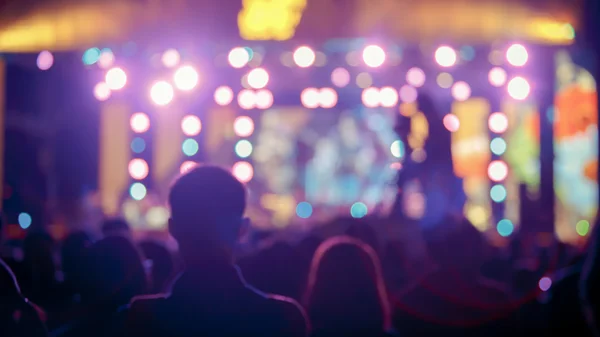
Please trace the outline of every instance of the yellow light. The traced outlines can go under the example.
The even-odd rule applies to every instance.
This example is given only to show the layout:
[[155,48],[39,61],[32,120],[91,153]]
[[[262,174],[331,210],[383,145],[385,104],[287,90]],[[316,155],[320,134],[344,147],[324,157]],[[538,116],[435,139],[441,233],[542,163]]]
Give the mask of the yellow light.
[[281,0],[277,1],[263,0],[243,0],[243,8],[238,15],[238,26],[241,37],[248,40],[288,40],[294,36],[296,28],[299,23],[306,5],[307,0]]

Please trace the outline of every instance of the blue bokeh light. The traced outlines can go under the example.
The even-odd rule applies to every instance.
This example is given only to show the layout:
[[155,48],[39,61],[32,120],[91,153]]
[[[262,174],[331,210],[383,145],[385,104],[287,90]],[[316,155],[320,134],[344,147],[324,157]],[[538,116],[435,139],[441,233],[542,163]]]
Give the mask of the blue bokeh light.
[[490,196],[493,201],[498,203],[502,202],[506,199],[507,195],[507,193],[506,188],[502,185],[494,185],[490,190]]
[[137,182],[133,184],[132,184],[130,188],[130,194],[133,199],[139,201],[144,199],[147,193],[147,191],[146,186],[141,183]]
[[311,204],[307,202],[299,202],[296,208],[296,212],[297,216],[304,219],[308,218],[312,215],[313,209]]
[[507,145],[504,139],[499,137],[495,137],[490,143],[490,148],[493,154],[498,155],[503,155],[507,149]]
[[186,139],[183,143],[182,145],[182,149],[183,153],[187,156],[191,156],[195,155],[198,151],[199,149],[199,145],[197,141],[193,139]]
[[18,216],[18,221],[19,225],[22,229],[26,229],[29,228],[32,223],[32,217],[27,213],[20,213]]
[[145,150],[146,146],[145,140],[139,137],[135,137],[132,141],[130,147],[131,145],[131,150],[135,153],[141,153]]
[[509,236],[513,233],[514,229],[514,225],[513,224],[510,220],[506,219],[503,219],[498,222],[497,227],[497,231],[501,237],[507,237]]
[[360,202],[355,202],[351,207],[350,212],[352,217],[355,218],[361,218],[367,215],[368,211],[367,207],[364,203]]

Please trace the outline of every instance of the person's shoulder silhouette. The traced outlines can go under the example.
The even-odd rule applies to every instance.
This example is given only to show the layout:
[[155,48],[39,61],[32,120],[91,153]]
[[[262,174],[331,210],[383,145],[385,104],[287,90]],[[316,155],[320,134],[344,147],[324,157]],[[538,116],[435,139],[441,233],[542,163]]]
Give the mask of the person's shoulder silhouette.
[[213,166],[199,166],[184,174],[173,184],[169,196],[169,203],[171,208],[170,231],[179,244],[179,249],[186,266],[184,272],[173,284],[168,294],[136,298],[130,305],[125,331],[126,335],[166,336],[307,336],[307,324],[303,310],[294,300],[281,296],[264,294],[246,283],[238,267],[233,264],[233,250],[237,242],[239,232],[246,223],[243,216],[246,204],[246,188],[226,170]]

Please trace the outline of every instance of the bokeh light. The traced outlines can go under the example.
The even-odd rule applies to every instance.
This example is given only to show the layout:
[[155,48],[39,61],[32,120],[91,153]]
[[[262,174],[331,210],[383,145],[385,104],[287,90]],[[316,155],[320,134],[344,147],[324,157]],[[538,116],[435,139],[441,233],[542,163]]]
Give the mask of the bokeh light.
[[350,73],[344,68],[339,68],[333,69],[331,76],[331,80],[334,85],[341,88],[344,87],[348,85],[350,81]]
[[386,56],[385,51],[380,46],[374,45],[369,45],[364,48],[362,55],[364,63],[368,66],[374,68],[381,66],[385,62]]
[[186,161],[182,163],[180,167],[180,174],[184,174],[186,173],[193,168],[197,166],[197,163],[193,161]]
[[127,80],[127,76],[124,70],[121,68],[116,67],[108,70],[105,77],[105,81],[108,85],[111,90],[119,90],[125,87]]
[[507,148],[507,145],[504,139],[499,137],[495,137],[490,143],[490,149],[492,153],[499,156],[504,154]]
[[496,228],[499,235],[503,237],[507,237],[511,235],[512,234],[514,230],[514,226],[512,222],[510,220],[506,219],[501,219],[497,224]]
[[237,96],[239,106],[244,109],[252,109],[256,107],[256,95],[252,90],[244,89],[238,93],[238,98]]
[[190,157],[193,156],[198,153],[199,149],[199,145],[197,141],[193,139],[186,139],[182,144],[182,151],[185,155]]
[[412,103],[416,101],[418,96],[418,94],[417,89],[409,85],[405,85],[400,88],[399,93],[400,100],[405,103]]
[[466,45],[467,46],[462,46],[459,51],[460,57],[465,60],[467,61],[471,61],[475,58],[475,54],[476,54],[475,50],[472,46]]
[[54,62],[54,57],[51,52],[47,51],[43,51],[39,53],[39,54],[36,62],[39,69],[44,71],[50,69],[52,66]]
[[95,64],[99,60],[101,53],[99,49],[97,48],[89,48],[83,53],[82,60],[85,65],[91,65]]
[[424,72],[421,68],[415,67],[412,68],[407,71],[406,79],[407,83],[417,88],[423,86],[425,82],[426,78],[426,76]]
[[251,136],[254,130],[254,123],[252,119],[250,117],[246,116],[239,116],[234,120],[234,124],[233,126],[235,134],[239,137],[247,137]]
[[232,169],[232,173],[240,182],[245,183],[249,182],[253,177],[254,173],[254,170],[251,164],[247,162],[241,161],[242,162],[237,162],[233,165]]
[[507,88],[508,93],[513,99],[520,100],[525,100],[529,96],[531,89],[529,82],[525,78],[521,77],[516,77],[509,81]]
[[130,119],[130,126],[133,132],[138,133],[143,133],[148,131],[150,127],[150,120],[147,114],[141,112],[137,112],[132,115]]
[[267,85],[269,81],[269,75],[265,69],[261,68],[257,68],[253,69],[248,73],[247,78],[248,83],[252,88],[257,89],[261,89],[267,86]]
[[164,81],[158,81],[153,84],[150,90],[150,98],[156,105],[161,106],[165,106],[169,104],[173,100],[174,96],[174,90],[172,86],[168,82]]
[[18,215],[18,223],[19,225],[22,229],[26,229],[30,227],[32,223],[32,219],[31,215],[28,214],[23,212]]
[[250,60],[251,59],[250,54],[246,48],[240,47],[236,47],[231,50],[228,55],[228,61],[230,65],[234,68],[239,68],[237,69],[244,67]]
[[334,107],[337,103],[338,99],[338,96],[335,90],[331,88],[322,88],[319,92],[319,105],[323,108],[330,108]]
[[453,114],[448,114],[444,116],[443,120],[443,124],[446,129],[451,132],[457,132],[460,126],[460,122],[457,116]]
[[493,67],[488,74],[488,79],[491,85],[496,87],[500,87],[504,85],[506,83],[507,79],[507,74],[506,72],[503,68],[499,67]]
[[141,153],[145,150],[146,146],[145,140],[139,137],[136,137],[132,139],[130,146],[131,150],[135,153]]
[[104,82],[100,82],[95,85],[94,90],[94,96],[97,100],[101,101],[105,101],[110,98],[111,94],[111,91],[108,85]]
[[493,112],[489,117],[488,122],[488,126],[491,131],[498,134],[504,133],[508,128],[508,120],[507,115],[501,112]]
[[178,65],[180,61],[180,56],[179,52],[175,49],[168,49],[162,54],[162,58],[161,59],[164,66],[168,68],[172,68]]
[[514,66],[519,67],[524,66],[527,62],[529,56],[527,50],[523,45],[519,44],[513,44],[507,49],[506,56],[508,63]]
[[446,89],[451,87],[453,83],[454,80],[451,74],[445,72],[439,74],[436,79],[436,83],[442,88]]
[[313,208],[311,204],[307,202],[300,202],[296,207],[296,213],[298,217],[305,219],[309,218],[312,214],[313,212]]
[[381,106],[386,107],[388,108],[393,107],[398,103],[398,93],[394,88],[390,87],[384,87],[380,89],[379,93],[379,97]]
[[351,207],[350,212],[352,217],[355,218],[362,218],[366,216],[368,212],[368,208],[367,207],[364,203],[360,202],[355,202]]
[[396,140],[391,144],[390,149],[392,155],[397,158],[401,158],[404,156],[405,150],[403,142],[400,140]]
[[191,66],[187,65],[179,68],[177,70],[174,74],[173,79],[175,86],[180,90],[185,91],[189,91],[193,89],[198,85],[199,81],[199,75],[197,71]]
[[147,162],[143,159],[139,158],[135,158],[130,161],[128,166],[128,170],[131,177],[136,180],[140,180],[144,179],[148,176],[149,172],[149,167]]
[[252,154],[253,150],[253,146],[251,142],[247,140],[243,139],[238,141],[235,146],[235,153],[241,158],[246,158],[250,156]]
[[552,279],[546,276],[540,279],[538,283],[539,289],[543,291],[544,292],[548,291],[551,288],[552,284]]
[[310,47],[306,46],[301,46],[296,49],[293,54],[293,58],[295,63],[298,67],[304,68],[309,67],[314,64],[316,57],[315,53]]
[[456,64],[457,59],[457,55],[455,50],[452,48],[448,46],[441,46],[436,50],[435,55],[435,59],[438,64],[443,67],[450,67]]
[[106,69],[114,65],[115,58],[113,53],[110,49],[106,48],[102,50],[101,51],[100,56],[98,60],[98,66],[102,69]]
[[490,197],[494,202],[499,203],[500,203],[506,200],[507,196],[507,191],[505,187],[502,185],[498,184],[493,186],[490,190]]
[[370,87],[363,90],[361,96],[362,102],[366,107],[373,108],[379,106],[380,102],[380,91],[378,88]]
[[364,89],[371,86],[373,84],[373,80],[371,75],[369,73],[365,72],[360,72],[356,77],[356,85],[360,88]]
[[273,103],[273,95],[271,91],[266,89],[258,90],[255,94],[255,103],[257,108],[260,109],[267,109],[271,107]]
[[466,82],[460,81],[454,84],[451,89],[452,95],[457,101],[464,101],[468,99],[471,95],[471,88]]
[[130,196],[135,200],[140,201],[144,199],[147,193],[147,190],[144,184],[137,182],[131,185],[129,192],[130,192]]
[[583,237],[584,236],[588,235],[590,229],[590,225],[589,221],[585,220],[581,220],[577,222],[576,226],[576,230],[577,234]]
[[506,163],[504,161],[500,160],[495,160],[490,163],[488,167],[488,175],[490,179],[491,180],[495,182],[500,182],[506,179],[508,175],[508,167]]
[[313,109],[318,107],[320,103],[320,93],[318,89],[314,88],[305,88],[301,93],[301,101],[303,106],[307,108]]
[[220,86],[215,90],[214,97],[215,102],[219,105],[224,106],[229,105],[233,100],[234,95],[233,91],[230,87],[226,86]]
[[181,126],[183,133],[187,136],[195,136],[199,134],[201,132],[202,126],[201,120],[197,116],[191,115],[186,115],[182,120]]

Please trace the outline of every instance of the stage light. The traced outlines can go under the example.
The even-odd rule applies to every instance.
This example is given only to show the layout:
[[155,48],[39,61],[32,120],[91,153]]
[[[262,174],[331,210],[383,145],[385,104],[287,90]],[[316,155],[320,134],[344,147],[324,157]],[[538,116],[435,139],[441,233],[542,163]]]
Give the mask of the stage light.
[[223,106],[229,105],[233,100],[234,94],[231,88],[227,86],[221,86],[216,89],[214,95],[214,99],[217,104]]
[[104,82],[99,82],[101,83],[96,84],[94,88],[94,95],[97,100],[101,101],[105,101],[110,98],[111,94],[111,91],[108,85]]
[[507,79],[507,75],[506,71],[502,68],[498,67],[493,67],[490,71],[488,75],[488,79],[491,85],[496,87],[500,87],[504,85],[506,83]]
[[409,85],[405,85],[400,88],[399,93],[400,100],[405,103],[412,103],[416,101],[418,96],[418,94],[417,90],[413,87]]
[[192,115],[186,115],[182,120],[181,127],[183,132],[186,136],[190,136],[190,137],[198,135],[201,131],[202,127],[201,119],[196,116]]
[[401,158],[404,156],[405,152],[405,150],[403,142],[400,140],[395,140],[390,147],[391,154],[396,158]]
[[507,148],[507,144],[506,144],[505,140],[499,137],[495,137],[490,143],[490,149],[492,153],[499,156],[504,154]]
[[438,64],[443,67],[450,67],[455,65],[457,60],[457,56],[456,51],[452,48],[448,46],[441,46],[436,50],[435,55],[435,59]]
[[244,109],[252,109],[256,107],[256,95],[252,90],[244,89],[238,93],[238,98],[237,96],[238,104],[239,106]]
[[228,55],[228,61],[230,65],[234,68],[238,68],[238,69],[243,67],[249,62],[251,58],[249,53],[247,49],[242,47],[236,47],[231,50]]
[[490,179],[491,180],[495,182],[500,182],[504,180],[505,180],[508,175],[508,167],[506,163],[504,161],[500,160],[495,160],[490,163],[488,167],[488,175]]
[[584,236],[588,235],[590,229],[590,225],[589,221],[585,220],[581,220],[577,222],[576,226],[576,230],[577,234],[583,237]]
[[518,100],[524,100],[530,95],[531,88],[528,82],[525,78],[521,77],[516,77],[509,81],[507,88],[508,93],[513,99]]
[[98,60],[98,64],[101,69],[106,69],[112,66],[113,65],[115,60],[113,52],[109,49],[105,48],[106,49],[101,50],[100,56]]
[[254,124],[253,120],[249,117],[245,116],[238,116],[234,121],[233,127],[234,129],[235,134],[239,137],[247,137],[251,136],[254,130]]
[[528,54],[527,50],[523,45],[519,44],[513,44],[507,49],[506,56],[508,63],[514,66],[519,67],[523,66],[527,63],[528,59]]
[[398,93],[394,88],[390,87],[384,87],[380,89],[379,94],[380,102],[381,106],[386,107],[388,108],[393,107],[398,103]]
[[370,108],[374,108],[380,105],[380,90],[377,88],[373,87],[369,87],[369,88],[364,89],[361,96],[362,102],[364,106]]
[[269,81],[269,75],[265,69],[261,68],[255,68],[248,73],[247,78],[248,83],[252,88],[257,89],[261,89],[267,86],[267,85]]
[[257,108],[260,109],[267,109],[271,107],[273,103],[273,96],[270,90],[265,89],[261,89],[255,93],[255,103]]
[[85,51],[82,57],[82,60],[85,65],[91,65],[95,64],[99,60],[101,53],[99,49],[97,48],[90,48]]
[[152,100],[156,105],[161,106],[165,106],[169,104],[173,100],[174,96],[174,91],[172,85],[165,81],[158,81],[151,86],[150,92],[150,96]]
[[318,97],[319,105],[323,108],[332,108],[336,105],[338,100],[338,96],[335,90],[331,88],[322,88],[319,92],[319,99]]
[[127,81],[127,76],[125,72],[122,68],[113,68],[107,71],[105,78],[105,81],[108,85],[111,90],[120,90],[126,85]]
[[164,66],[168,68],[172,68],[178,65],[180,61],[180,55],[178,51],[174,49],[168,49],[162,54],[162,58],[161,59]]
[[129,191],[132,198],[133,199],[139,201],[143,200],[146,196],[147,192],[147,190],[144,184],[137,182],[132,184]]
[[141,153],[145,150],[146,146],[144,139],[137,137],[135,137],[131,142],[130,146],[131,150],[135,153]]
[[552,285],[552,281],[551,278],[547,277],[542,277],[539,281],[538,283],[539,289],[545,292],[549,290],[550,289]]
[[186,161],[182,163],[180,167],[180,174],[184,174],[188,172],[190,170],[197,166],[197,163],[193,161]]
[[465,82],[461,81],[455,83],[452,87],[451,92],[452,90],[452,96],[458,101],[464,101],[468,99],[471,95],[471,89],[469,85]]
[[235,153],[241,158],[246,158],[250,156],[252,154],[253,150],[253,146],[251,142],[247,140],[240,140],[236,143],[235,148]]
[[43,51],[39,53],[39,54],[36,62],[39,69],[44,71],[50,69],[52,66],[54,62],[54,58],[51,52],[47,51]]
[[143,133],[148,131],[150,127],[150,121],[149,117],[145,113],[139,112],[137,112],[132,115],[130,119],[130,126],[133,132],[138,133]]
[[22,229],[26,229],[30,227],[32,222],[32,216],[27,213],[23,213],[25,212],[18,214],[18,221],[19,225]]
[[149,172],[149,168],[148,163],[144,160],[139,158],[135,158],[130,161],[128,166],[128,170],[131,177],[136,180],[140,180],[144,179],[148,176]]
[[299,202],[296,208],[296,213],[298,217],[305,219],[309,218],[312,214],[313,212],[313,208],[311,204],[307,202]]
[[199,145],[197,141],[193,139],[187,138],[182,144],[182,151],[186,156],[190,157],[196,155],[199,150]]
[[307,88],[302,91],[301,96],[301,101],[303,106],[310,109],[313,109],[318,107],[320,103],[320,93],[318,89],[314,88]]
[[506,237],[510,236],[513,232],[514,230],[514,226],[513,224],[510,220],[506,219],[501,219],[497,224],[497,231],[501,237]]
[[364,89],[368,87],[372,86],[373,81],[371,76],[370,74],[366,72],[361,72],[363,73],[359,73],[356,77],[356,83],[359,88]]
[[341,88],[346,86],[349,84],[350,80],[350,75],[348,71],[344,68],[340,68],[333,69],[331,76],[331,80],[334,85]]
[[412,67],[414,68],[409,69],[407,73],[406,78],[407,83],[411,85],[416,88],[421,87],[425,84],[426,76],[423,70],[417,67]]
[[446,129],[451,132],[457,132],[460,126],[460,122],[457,116],[453,114],[448,114],[444,116],[443,120],[443,124]]
[[493,201],[498,203],[502,202],[506,200],[507,194],[506,188],[502,185],[498,184],[499,185],[494,185],[490,190],[490,197]]
[[488,121],[488,126],[491,131],[498,134],[504,133],[507,130],[508,126],[508,120],[507,115],[501,112],[495,112],[490,115]]
[[364,203],[360,202],[355,202],[351,207],[350,212],[352,217],[355,218],[362,218],[366,216],[368,212],[368,208],[367,207]]
[[314,64],[316,57],[315,53],[310,47],[306,46],[301,46],[294,51],[293,56],[294,61],[298,67],[304,68],[309,67]]
[[189,66],[183,66],[178,69],[175,73],[173,79],[175,85],[179,90],[186,91],[190,91],[196,87],[199,81],[199,75],[197,71],[193,67],[188,65]]
[[364,63],[368,66],[374,68],[381,66],[385,62],[386,56],[385,52],[380,46],[374,45],[369,45],[364,48],[362,55]]
[[436,79],[436,83],[442,88],[446,89],[451,87],[453,83],[454,80],[451,74],[447,73],[444,72],[439,74]]
[[253,177],[254,172],[253,168],[251,164],[247,162],[241,161],[242,162],[237,162],[233,165],[232,169],[232,173],[240,182],[245,183],[249,182]]

